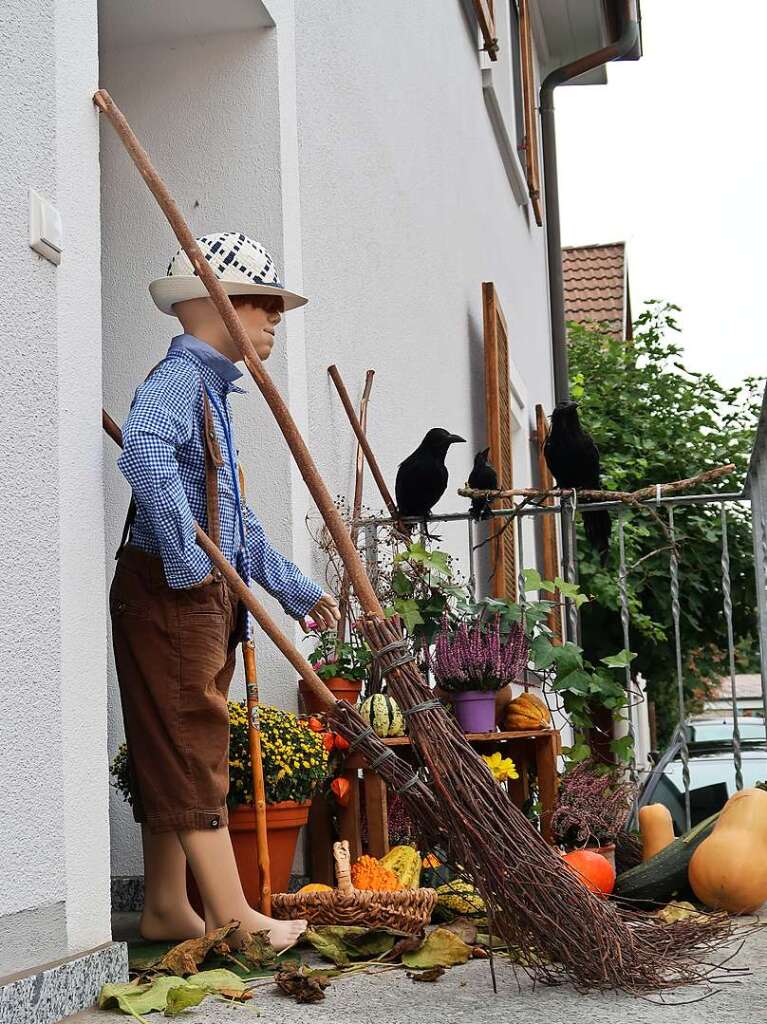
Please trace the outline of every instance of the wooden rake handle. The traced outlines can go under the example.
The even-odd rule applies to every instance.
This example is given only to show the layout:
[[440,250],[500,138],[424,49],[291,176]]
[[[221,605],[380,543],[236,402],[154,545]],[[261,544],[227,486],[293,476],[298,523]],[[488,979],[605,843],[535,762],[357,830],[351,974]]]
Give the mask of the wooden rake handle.
[[[246,606],[260,627],[296,670],[309,687],[314,695],[327,707],[332,707],[336,702],[336,698],[319,677],[306,659],[270,617],[268,613],[223,554],[196,522],[195,527],[197,541]],[[104,409],[102,411],[102,422],[105,432],[122,448],[122,433],[120,428]]]
[[[203,255],[173,198],[123,115],[106,90],[100,89],[95,94],[92,100],[110,121],[162,210],[197,274],[203,282],[247,368],[268,404],[339,552],[361,605],[367,614],[383,619],[384,612],[344,523],[285,402],[266,371],[229,298]],[[200,545],[210,554],[202,538]]]

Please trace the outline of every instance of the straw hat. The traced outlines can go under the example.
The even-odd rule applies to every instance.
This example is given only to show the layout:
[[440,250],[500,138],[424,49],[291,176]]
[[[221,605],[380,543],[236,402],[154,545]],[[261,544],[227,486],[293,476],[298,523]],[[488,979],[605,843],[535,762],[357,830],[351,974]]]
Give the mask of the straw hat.
[[[285,311],[304,305],[309,299],[283,288],[272,259],[263,246],[241,233],[224,232],[202,236],[196,241],[228,295],[262,294],[283,296]],[[175,315],[172,304],[194,298],[208,297],[208,292],[200,277],[196,274],[186,253],[181,249],[172,258],[165,277],[152,281],[149,286],[151,296],[158,308],[166,314]]]

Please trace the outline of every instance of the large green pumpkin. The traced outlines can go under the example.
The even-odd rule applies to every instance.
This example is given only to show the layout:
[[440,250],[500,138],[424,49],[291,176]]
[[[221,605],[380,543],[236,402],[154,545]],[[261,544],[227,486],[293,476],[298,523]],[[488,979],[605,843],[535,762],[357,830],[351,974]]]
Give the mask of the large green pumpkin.
[[361,715],[372,727],[375,733],[381,738],[404,735],[404,718],[398,705],[390,696],[383,694],[375,694],[365,700],[359,709]]

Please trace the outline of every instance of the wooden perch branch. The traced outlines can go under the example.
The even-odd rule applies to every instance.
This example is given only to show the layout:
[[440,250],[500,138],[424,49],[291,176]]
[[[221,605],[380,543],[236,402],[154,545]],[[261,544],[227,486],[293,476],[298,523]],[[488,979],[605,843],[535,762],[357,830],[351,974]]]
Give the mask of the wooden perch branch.
[[460,496],[470,498],[486,498],[495,500],[516,497],[531,498],[568,497],[575,493],[578,498],[596,502],[619,501],[634,504],[645,499],[654,499],[659,488],[661,496],[685,490],[696,485],[720,478],[734,472],[736,468],[734,464],[728,464],[699,473],[689,478],[658,485],[651,485],[635,491],[619,491],[555,488],[547,490],[539,490],[532,488],[520,488],[505,490],[480,490],[464,487],[457,490]]

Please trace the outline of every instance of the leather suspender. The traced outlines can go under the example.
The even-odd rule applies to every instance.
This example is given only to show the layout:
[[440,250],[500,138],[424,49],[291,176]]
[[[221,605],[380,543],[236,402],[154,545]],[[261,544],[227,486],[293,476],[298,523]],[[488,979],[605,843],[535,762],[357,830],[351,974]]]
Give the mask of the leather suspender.
[[[224,462],[218,441],[208,397],[203,386],[202,390],[204,417],[204,451],[208,534],[216,546],[220,548],[220,517],[217,470]],[[114,558],[118,560],[128,540],[129,533],[135,519],[137,509],[135,498],[131,496],[119,546]],[[158,363],[147,376],[147,380],[160,364]]]

